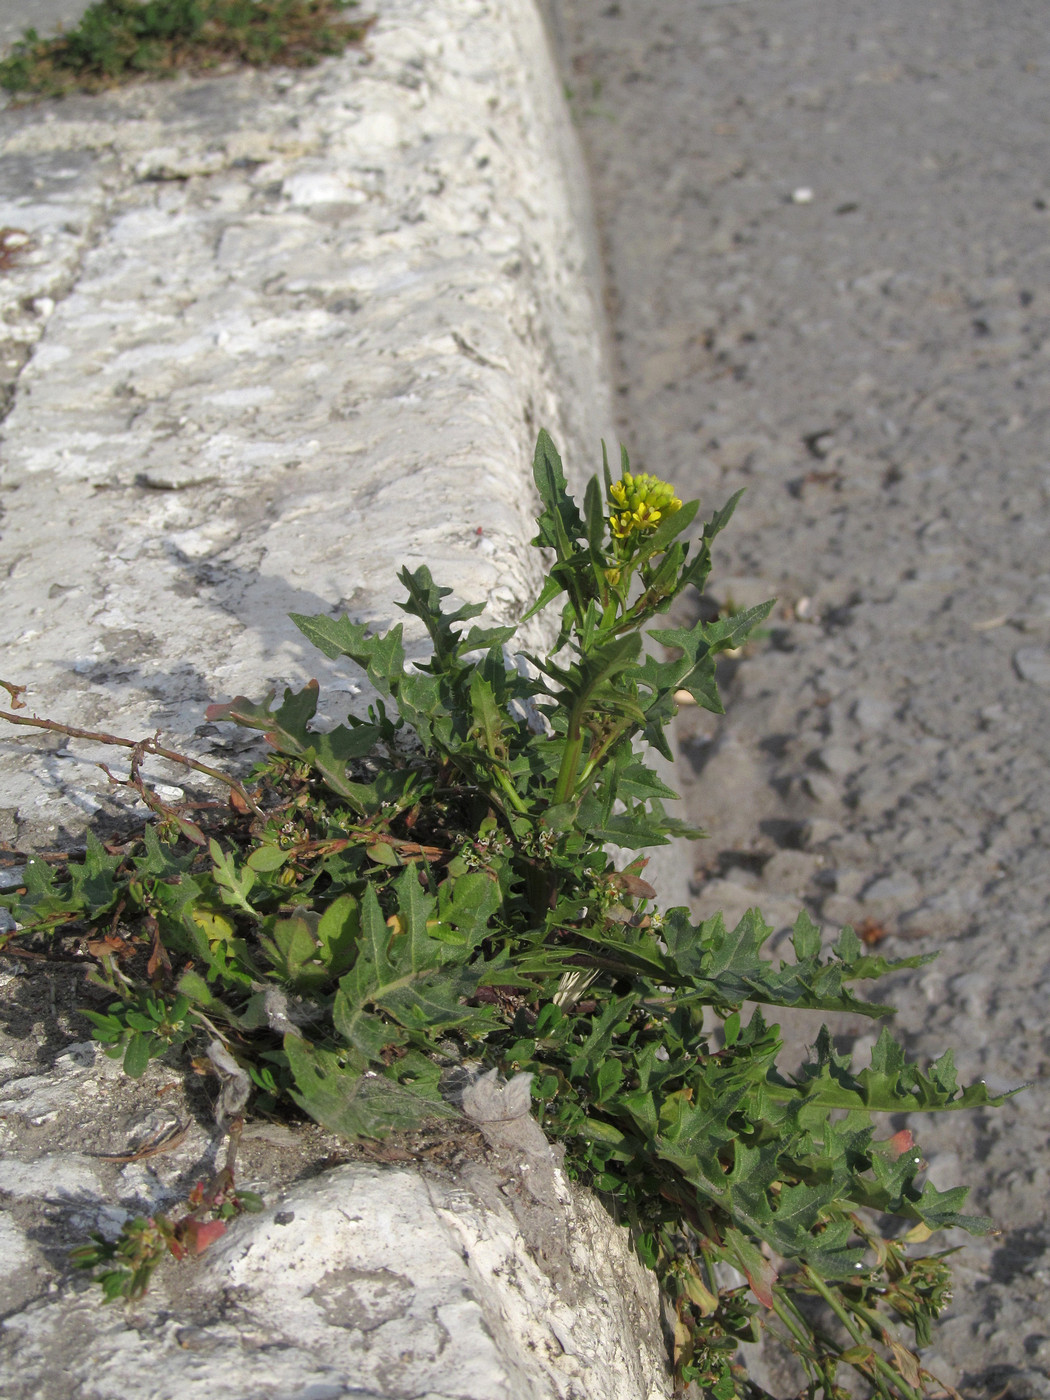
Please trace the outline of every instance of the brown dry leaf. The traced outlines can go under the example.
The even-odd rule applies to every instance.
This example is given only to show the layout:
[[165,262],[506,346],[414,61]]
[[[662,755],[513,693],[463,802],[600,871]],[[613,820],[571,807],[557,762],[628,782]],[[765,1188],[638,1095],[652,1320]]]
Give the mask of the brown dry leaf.
[[643,879],[627,873],[617,873],[610,877],[609,882],[613,886],[622,890],[630,896],[648,899],[655,899],[657,894],[655,888]]
[[119,959],[131,955],[134,950],[128,942],[117,934],[111,933],[99,937],[87,940],[84,945],[92,956],[99,958],[109,955],[114,955]]
[[159,927],[155,918],[149,916],[148,920],[152,935],[152,949],[147,965],[147,974],[152,979],[159,968],[164,967],[169,973],[171,970],[171,963],[167,951],[161,942]]

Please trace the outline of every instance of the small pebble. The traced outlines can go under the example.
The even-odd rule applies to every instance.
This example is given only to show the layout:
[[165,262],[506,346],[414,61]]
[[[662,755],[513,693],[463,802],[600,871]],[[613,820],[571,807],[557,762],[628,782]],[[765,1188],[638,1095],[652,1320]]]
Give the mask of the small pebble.
[[809,187],[802,186],[795,189],[791,195],[791,200],[794,204],[803,205],[811,203],[814,197],[814,191]]
[[829,744],[823,747],[813,754],[811,761],[824,772],[841,777],[853,772],[861,761],[855,749],[842,745]]
[[868,731],[878,731],[888,727],[894,716],[894,706],[889,702],[870,696],[862,696],[852,708],[852,717],[859,727]]
[[832,803],[836,801],[839,795],[838,785],[829,779],[819,774],[806,774],[803,780],[803,785],[808,795],[816,801],[822,803]]
[[910,903],[919,899],[921,893],[919,884],[913,876],[905,872],[880,876],[864,888],[861,897],[866,904],[878,902]]
[[1041,647],[1022,647],[1015,652],[1013,658],[1014,666],[1020,678],[1041,686],[1050,687],[1050,651]]

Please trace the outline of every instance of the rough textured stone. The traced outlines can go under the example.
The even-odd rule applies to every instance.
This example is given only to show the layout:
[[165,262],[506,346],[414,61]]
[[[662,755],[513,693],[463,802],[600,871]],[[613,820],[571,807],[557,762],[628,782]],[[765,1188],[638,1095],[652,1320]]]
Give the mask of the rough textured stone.
[[[330,714],[364,702],[358,681],[311,650],[286,614],[339,611],[381,627],[396,621],[397,569],[425,563],[462,597],[487,600],[493,619],[513,620],[537,589],[538,562],[524,546],[532,530],[531,452],[538,426],[549,427],[578,477],[597,462],[609,407],[582,178],[533,1],[395,0],[385,6],[367,47],[304,73],[262,72],[150,85],[2,114],[0,224],[25,229],[31,243],[0,284],[0,338],[32,350],[3,429],[3,559],[8,635],[4,679],[28,685],[34,710],[83,727],[144,734],[157,729],[200,754],[225,741],[201,723],[206,702],[319,676]],[[0,806],[22,846],[77,832],[111,800],[97,749],[5,734]]]
[[555,1277],[526,1250],[518,1222],[502,1192],[518,1186],[479,1164],[454,1181],[411,1171],[349,1165],[292,1188],[261,1216],[243,1220],[201,1260],[182,1296],[166,1295],[163,1282],[134,1310],[101,1309],[96,1297],[65,1288],[10,1315],[3,1326],[5,1393],[12,1400],[95,1400],[119,1395],[164,1400],[208,1400],[219,1394],[232,1400],[333,1400],[352,1393],[387,1400],[655,1400],[669,1395],[654,1282],[632,1253],[626,1236],[590,1197],[560,1185],[570,1270]]

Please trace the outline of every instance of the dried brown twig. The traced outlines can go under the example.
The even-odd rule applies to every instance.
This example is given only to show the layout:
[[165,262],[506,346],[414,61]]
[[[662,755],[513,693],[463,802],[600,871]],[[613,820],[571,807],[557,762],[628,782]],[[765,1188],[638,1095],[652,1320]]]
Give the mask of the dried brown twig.
[[161,1130],[137,1149],[123,1154],[99,1153],[91,1154],[101,1160],[118,1163],[131,1163],[144,1160],[173,1150],[184,1142],[190,1126],[177,1123]]
[[[14,724],[132,750],[136,756],[132,763],[137,776],[137,766],[145,755],[157,756],[216,779],[230,789],[257,816],[262,818],[265,814],[239,781],[219,769],[161,745],[158,741],[160,731],[151,738],[136,740],[99,731],[94,731],[35,716],[22,716],[6,710],[0,710],[0,718]],[[14,709],[24,708],[24,703],[20,698],[27,688],[0,680],[0,686],[11,695]]]

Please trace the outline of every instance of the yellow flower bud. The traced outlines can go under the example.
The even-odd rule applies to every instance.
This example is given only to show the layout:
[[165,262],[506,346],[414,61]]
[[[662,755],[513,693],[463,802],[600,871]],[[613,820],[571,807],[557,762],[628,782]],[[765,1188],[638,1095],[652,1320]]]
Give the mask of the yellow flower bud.
[[609,519],[610,529],[614,539],[621,541],[628,539],[633,534],[653,530],[661,519],[676,512],[681,506],[681,500],[675,496],[673,486],[648,473],[633,474],[626,471],[620,480],[609,486],[609,503],[612,508]]

